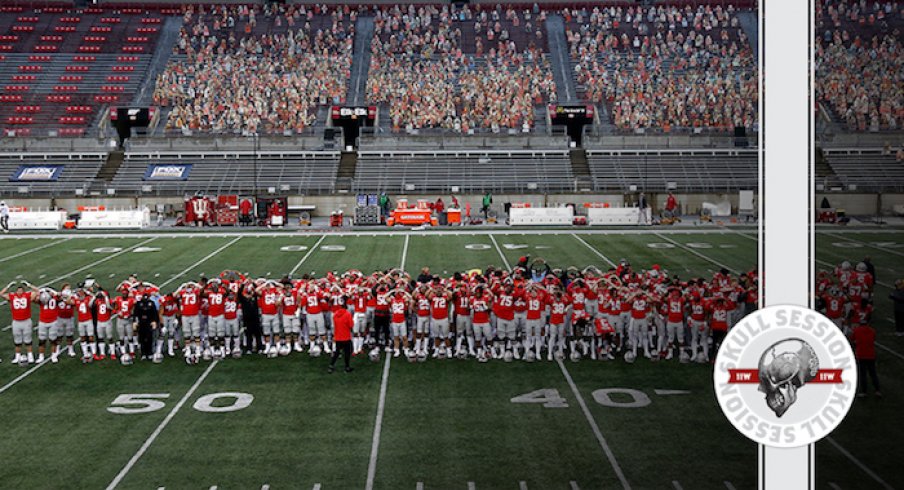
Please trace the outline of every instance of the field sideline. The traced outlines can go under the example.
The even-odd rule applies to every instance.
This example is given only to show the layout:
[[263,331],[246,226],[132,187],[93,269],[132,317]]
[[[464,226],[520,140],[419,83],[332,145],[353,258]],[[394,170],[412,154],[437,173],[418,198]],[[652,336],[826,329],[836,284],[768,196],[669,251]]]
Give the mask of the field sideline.
[[[756,447],[734,431],[721,414],[713,398],[710,367],[672,362],[487,363],[452,360],[410,364],[395,359],[376,363],[356,358],[354,374],[325,374],[325,360],[296,355],[276,359],[246,358],[191,366],[169,360],[158,366],[140,363],[128,368],[110,363],[87,366],[69,359],[24,369],[8,364],[13,348],[8,328],[0,336],[0,425],[4,435],[0,447],[0,487],[39,488],[349,488],[755,488]],[[756,229],[531,231],[278,233],[123,233],[0,237],[0,284],[22,277],[36,284],[77,282],[89,274],[111,287],[132,273],[168,288],[203,273],[213,275],[228,267],[270,277],[356,268],[366,272],[400,266],[413,272],[426,265],[439,274],[486,266],[509,267],[522,255],[543,256],[555,267],[595,265],[603,269],[624,257],[641,269],[657,264],[682,277],[707,275],[722,267],[741,272],[757,267]],[[878,271],[877,310],[884,400],[859,400],[831,440],[817,444],[819,488],[904,487],[904,477],[890,457],[904,433],[896,420],[904,388],[904,340],[890,335],[887,285],[904,276],[904,231],[817,232],[817,261],[823,267],[871,254]],[[9,325],[9,309],[0,308],[0,325]],[[521,403],[530,392],[548,403]],[[116,413],[144,405],[145,413]],[[718,453],[718,468],[707,461]]]

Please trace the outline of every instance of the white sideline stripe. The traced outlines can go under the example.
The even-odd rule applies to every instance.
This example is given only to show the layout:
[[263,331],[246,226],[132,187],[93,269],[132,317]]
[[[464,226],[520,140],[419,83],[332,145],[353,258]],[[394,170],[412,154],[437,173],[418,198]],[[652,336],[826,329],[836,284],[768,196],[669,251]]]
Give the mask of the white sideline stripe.
[[616,267],[616,264],[606,256],[599,251],[575,233],[572,233],[572,236],[582,243],[593,252],[598,256],[608,263],[612,267]]
[[385,408],[385,401],[391,360],[392,356],[387,355],[384,364],[379,398],[376,416],[370,457],[369,462],[366,485],[366,490],[372,490],[374,483],[382,425],[382,421]]
[[55,245],[60,244],[72,239],[70,236],[69,238],[58,241],[56,241],[34,248],[25,251],[6,257],[0,258],[0,263],[8,261],[25,255],[45,249]]
[[833,482],[829,482],[828,484],[831,489],[836,490],[841,490],[841,487],[837,485],[837,484]]
[[694,249],[669,238],[657,232],[658,233],[654,233],[656,236],[673,244],[705,260],[713,264],[737,274],[740,272],[733,268],[711,258],[701,253]]
[[308,251],[292,269],[289,274],[290,276],[294,274],[309,257],[314,251],[318,249],[320,244],[327,237],[324,234]]
[[[342,237],[407,235],[426,235],[471,236],[520,234],[525,235],[561,235],[572,233],[573,228],[548,229],[534,230],[528,229],[496,228],[492,229],[461,230],[455,229],[438,229],[414,231],[371,231],[313,232],[303,231],[287,232],[273,231],[250,235],[246,232],[237,231],[215,232],[217,233],[203,232],[133,233],[80,233],[76,235],[57,233],[51,234],[29,235],[38,238],[52,239],[75,238],[99,238],[103,239],[116,238],[216,238],[241,236],[252,237],[307,237],[324,235]],[[700,229],[688,228],[661,230],[657,233],[672,235],[724,235],[727,229],[739,233],[743,230],[755,230],[755,228],[725,229]],[[647,235],[651,233],[648,229],[585,229],[576,233],[583,235]],[[0,240],[18,239],[17,237],[2,235]]]
[[[14,379],[2,387],[0,387],[0,395],[6,391],[17,383],[31,374],[45,364],[49,363],[51,360],[51,356],[47,356],[44,361],[34,366],[24,373]],[[60,355],[69,350],[69,346],[67,346],[60,350]]]
[[117,487],[122,480],[143,455],[154,441],[198,388],[219,361],[218,359],[213,361],[175,406],[139,449],[105,489],[111,490]]
[[833,233],[826,232],[823,234],[830,236],[852,243],[856,243],[861,244],[874,249],[878,250],[882,252],[904,257],[904,253],[892,249],[880,247],[870,243],[859,240],[854,239],[841,236]]
[[402,252],[400,269],[404,271],[407,260],[408,251],[409,245],[410,235],[405,235],[405,239]]
[[472,481],[468,481],[467,484],[468,490],[476,490],[476,486],[474,482]]
[[683,488],[677,480],[673,480],[672,483],[672,484],[675,489],[676,490],[683,490]]
[[878,475],[867,467],[860,461],[854,457],[851,453],[846,450],[832,437],[828,435],[825,439],[856,465],[883,487],[886,489],[892,489],[893,487],[880,478]]
[[519,490],[528,490],[528,487],[525,481],[519,481]]
[[512,268],[498,244],[494,236],[490,233],[489,237],[495,247],[507,270],[511,271]]
[[725,481],[723,482],[727,490],[736,490],[736,487],[729,481]]
[[[154,237],[117,252],[91,263],[81,267],[66,274],[40,284],[38,287],[44,287],[90,268],[112,259],[118,256],[128,252],[138,247],[146,244],[156,239],[156,237]],[[0,306],[6,305],[8,301],[0,302]],[[2,330],[8,330],[12,327],[9,325]]]
[[623,472],[610,448],[600,430],[595,420],[592,416],[583,398],[566,367],[561,360],[556,360],[559,366],[574,394],[603,451],[621,483],[624,489],[629,490],[631,487],[625,477]]
[[573,481],[573,480],[569,482],[571,490],[580,490],[580,488],[576,481]]

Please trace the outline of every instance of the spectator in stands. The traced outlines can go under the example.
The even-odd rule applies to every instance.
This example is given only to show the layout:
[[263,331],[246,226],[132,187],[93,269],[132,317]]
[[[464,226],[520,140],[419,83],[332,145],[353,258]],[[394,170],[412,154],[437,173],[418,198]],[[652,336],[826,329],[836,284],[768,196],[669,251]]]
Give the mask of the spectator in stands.
[[894,335],[899,336],[904,336],[904,279],[898,279],[895,283],[895,288],[889,296],[893,303],[895,326],[896,330]]

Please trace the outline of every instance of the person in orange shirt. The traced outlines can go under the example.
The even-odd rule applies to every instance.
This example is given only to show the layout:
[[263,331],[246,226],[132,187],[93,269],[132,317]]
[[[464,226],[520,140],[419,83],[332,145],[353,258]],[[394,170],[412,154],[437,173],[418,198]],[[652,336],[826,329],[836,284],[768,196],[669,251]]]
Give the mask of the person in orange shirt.
[[333,338],[335,345],[328,370],[329,373],[333,373],[335,369],[335,365],[341,350],[345,367],[345,372],[350,372],[354,370],[350,365],[351,352],[352,348],[352,331],[354,324],[351,314],[346,307],[346,297],[342,295],[340,301],[342,307],[333,312],[332,318],[333,330]]
[[876,396],[881,398],[882,395],[876,370],[876,360],[875,347],[876,331],[867,323],[863,323],[854,327],[853,331],[850,336],[850,339],[854,345],[855,355],[858,371],[858,398],[866,397],[868,385],[867,374],[874,385]]

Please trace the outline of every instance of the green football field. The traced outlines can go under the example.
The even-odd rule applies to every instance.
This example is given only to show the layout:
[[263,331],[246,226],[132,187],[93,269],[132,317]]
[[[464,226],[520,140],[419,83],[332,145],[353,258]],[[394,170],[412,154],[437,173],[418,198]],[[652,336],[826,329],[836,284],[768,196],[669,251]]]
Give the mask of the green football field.
[[[737,433],[722,415],[713,395],[710,366],[640,359],[632,365],[619,361],[510,363],[449,360],[413,364],[397,359],[374,362],[356,357],[353,373],[326,374],[327,359],[295,354],[275,359],[248,356],[190,366],[176,360],[123,366],[109,361],[83,365],[73,358],[24,368],[13,366],[8,306],[2,308],[0,319],[0,488],[198,488],[445,489],[756,488],[757,447]],[[18,278],[54,286],[91,276],[110,287],[134,273],[167,289],[197,276],[234,268],[260,276],[403,267],[411,272],[427,265],[436,273],[515,264],[520,255],[543,257],[555,267],[594,265],[603,269],[623,258],[642,269],[657,264],[682,277],[706,275],[723,267],[742,272],[757,266],[756,230],[580,232],[367,233],[181,234],[42,235],[0,238],[0,285]],[[885,398],[859,400],[834,436],[816,445],[819,488],[846,489],[904,487],[904,475],[894,458],[904,434],[898,418],[904,397],[904,339],[892,335],[887,287],[904,274],[904,232],[847,232],[817,235],[819,267],[871,255],[879,277],[876,326],[879,331],[879,372]]]

